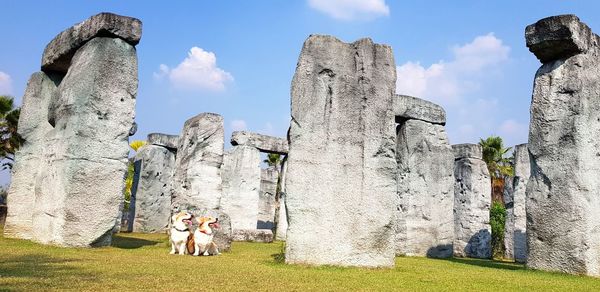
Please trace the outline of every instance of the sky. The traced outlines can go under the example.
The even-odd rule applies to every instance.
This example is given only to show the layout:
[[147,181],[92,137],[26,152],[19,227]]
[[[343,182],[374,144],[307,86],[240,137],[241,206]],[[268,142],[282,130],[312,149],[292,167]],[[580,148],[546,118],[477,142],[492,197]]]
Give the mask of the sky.
[[[527,142],[530,103],[534,75],[541,63],[525,48],[524,27],[544,17],[561,14],[576,14],[596,32],[600,32],[600,1],[591,0],[465,1],[320,0],[156,1],[11,1],[1,0],[0,43],[0,94],[12,95],[19,105],[29,76],[39,70],[42,53],[47,43],[63,30],[99,12],[110,12],[138,18],[143,22],[143,36],[137,48],[139,64],[139,84],[136,109],[137,132],[133,139],[144,139],[148,133],[157,132],[178,134],[186,120],[202,112],[216,112],[224,117],[226,142],[234,130],[246,130],[284,137],[289,125],[290,99],[290,85],[303,42],[310,34],[330,34],[348,43],[366,37],[392,46],[397,67],[397,93],[411,95],[433,101],[443,106],[447,113],[447,130],[451,144],[476,143],[483,137],[499,134],[509,146]],[[7,174],[3,172],[0,182],[5,182]]]

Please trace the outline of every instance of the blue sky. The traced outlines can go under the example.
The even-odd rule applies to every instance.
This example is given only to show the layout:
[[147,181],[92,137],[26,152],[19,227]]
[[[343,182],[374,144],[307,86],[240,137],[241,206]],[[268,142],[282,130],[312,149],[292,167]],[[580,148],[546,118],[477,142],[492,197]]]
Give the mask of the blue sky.
[[138,47],[139,69],[139,85],[136,119],[140,128],[134,139],[144,139],[149,132],[179,133],[185,120],[201,112],[215,112],[224,115],[227,141],[232,129],[244,129],[283,137],[289,125],[290,84],[303,41],[311,34],[330,34],[348,42],[364,37],[392,46],[398,68],[398,93],[412,94],[444,105],[448,115],[447,128],[451,144],[471,142],[493,134],[501,135],[509,145],[526,142],[533,77],[540,64],[524,45],[524,27],[546,16],[569,13],[575,13],[596,32],[600,32],[600,1],[533,0],[527,1],[433,1],[341,0],[183,1],[20,1],[0,1],[3,18],[0,22],[0,94],[14,95],[19,105],[29,74],[39,70],[41,55],[45,46],[56,34],[94,14],[105,11],[139,18],[143,23],[143,37]]

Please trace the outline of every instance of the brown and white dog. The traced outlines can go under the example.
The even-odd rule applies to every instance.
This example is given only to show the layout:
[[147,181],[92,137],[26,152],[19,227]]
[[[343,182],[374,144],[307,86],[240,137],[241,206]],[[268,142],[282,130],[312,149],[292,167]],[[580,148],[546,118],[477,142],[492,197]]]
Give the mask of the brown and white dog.
[[190,238],[187,245],[188,253],[195,256],[202,255],[206,256],[211,255],[216,255],[220,254],[217,245],[213,242],[214,234],[213,228],[219,229],[218,218],[208,217],[197,218],[198,227]]
[[183,211],[176,214],[171,217],[172,222],[172,226],[170,230],[170,236],[171,250],[170,254],[175,254],[184,255],[186,251],[186,245],[191,234],[192,234],[189,228],[192,224],[193,215],[187,212]]

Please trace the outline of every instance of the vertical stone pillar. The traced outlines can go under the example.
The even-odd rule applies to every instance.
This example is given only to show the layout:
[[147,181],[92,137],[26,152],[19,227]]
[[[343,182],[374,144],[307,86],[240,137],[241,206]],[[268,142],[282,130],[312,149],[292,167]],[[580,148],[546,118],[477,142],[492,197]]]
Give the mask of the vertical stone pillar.
[[489,224],[489,214],[491,202],[491,184],[490,175],[486,164],[482,159],[482,151],[481,146],[474,144],[460,144],[452,146],[455,158],[454,171],[455,182],[454,193],[454,229],[455,235],[453,247],[455,257],[491,258],[491,228]]
[[272,229],[273,227],[275,215],[275,207],[277,191],[277,183],[279,176],[279,170],[275,167],[269,167],[265,169],[261,169],[261,174],[259,196],[258,218],[257,227],[259,229]]
[[527,27],[525,33],[528,48],[544,64],[536,71],[531,107],[531,117],[528,148],[531,160],[531,175],[527,187],[527,267],[536,269],[594,276],[600,276],[600,139],[598,135],[600,131],[600,48],[600,38],[574,15],[562,15],[543,19]]
[[260,180],[261,173],[260,164],[260,153],[258,149],[250,146],[241,145],[239,146],[234,146],[224,155],[223,172],[223,198],[221,201],[221,209],[231,217],[232,230],[257,230],[259,200]]
[[277,218],[277,223],[275,233],[275,239],[277,240],[286,241],[286,236],[288,225],[287,213],[286,209],[285,200],[286,187],[285,182],[286,184],[287,162],[287,154],[283,159],[281,165],[280,186],[280,190],[278,195],[279,197],[278,204],[279,202],[278,214],[276,214]]
[[394,117],[392,105],[396,77],[394,60],[391,48],[385,45],[375,44],[369,39],[362,39],[352,43],[344,43],[331,36],[312,35],[305,41],[292,83],[291,120],[289,138],[288,172],[286,176],[286,203],[289,222],[286,245],[286,263],[374,267],[390,267],[394,265],[394,205],[396,194],[396,174]]

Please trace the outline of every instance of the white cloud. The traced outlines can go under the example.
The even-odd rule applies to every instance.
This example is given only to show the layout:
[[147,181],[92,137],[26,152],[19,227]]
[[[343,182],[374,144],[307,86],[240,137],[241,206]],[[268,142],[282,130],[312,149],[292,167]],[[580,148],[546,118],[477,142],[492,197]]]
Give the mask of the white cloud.
[[390,8],[386,5],[385,0],[307,0],[310,7],[326,14],[335,19],[344,20],[354,20],[358,19],[367,20],[382,16],[388,16],[390,13]]
[[166,65],[162,63],[159,67],[159,72],[154,73],[154,78],[161,79],[167,76],[173,86],[183,89],[189,89],[215,91],[222,91],[226,88],[226,84],[233,81],[233,76],[217,66],[217,60],[214,52],[208,52],[198,47],[192,47],[188,53],[188,57],[183,60],[177,67],[171,69]]
[[245,121],[243,120],[233,120],[231,123],[231,127],[233,131],[242,131],[247,129],[247,125]]
[[502,44],[502,40],[495,37],[492,32],[488,34],[477,37],[471,42],[462,46],[456,46],[452,48],[453,60],[449,62],[440,61],[426,68],[418,62],[410,61],[397,67],[397,78],[396,93],[412,95],[444,103],[456,103],[462,94],[479,88],[478,77],[487,69],[508,60],[510,48]]
[[12,94],[12,80],[11,76],[1,71],[0,72],[0,94],[4,94],[8,95]]

